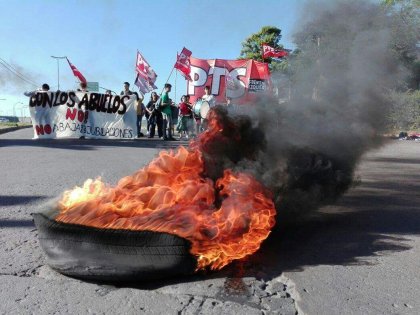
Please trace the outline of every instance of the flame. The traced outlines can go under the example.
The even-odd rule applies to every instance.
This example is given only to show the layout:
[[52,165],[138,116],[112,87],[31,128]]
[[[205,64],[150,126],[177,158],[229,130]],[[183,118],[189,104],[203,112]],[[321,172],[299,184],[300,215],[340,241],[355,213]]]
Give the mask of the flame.
[[198,140],[191,143],[189,148],[180,147],[175,151],[161,151],[158,157],[145,167],[132,175],[122,178],[115,187],[108,186],[99,179],[87,180],[84,185],[65,192],[58,205],[60,212],[55,219],[62,222],[112,229],[148,230],[174,234],[189,240],[193,244],[190,251],[197,259],[197,269],[209,268],[214,269],[222,268],[234,260],[243,258],[258,250],[262,241],[266,239],[275,223],[275,208],[269,191],[249,174],[236,172],[229,169],[224,170],[223,175],[215,181],[205,177],[205,164],[202,151],[211,139],[222,140],[223,129],[216,116],[209,122],[209,128]]

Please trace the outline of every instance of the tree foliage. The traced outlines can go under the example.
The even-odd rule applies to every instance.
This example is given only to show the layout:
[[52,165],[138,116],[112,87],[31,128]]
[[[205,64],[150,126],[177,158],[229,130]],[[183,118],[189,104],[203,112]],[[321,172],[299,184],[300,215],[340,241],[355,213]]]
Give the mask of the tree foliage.
[[418,56],[420,40],[420,0],[384,0],[382,3],[384,6],[390,19],[391,29],[391,49],[394,51],[396,58],[400,60],[410,71],[410,75],[407,81],[409,88],[419,89],[420,85],[420,62]]
[[281,71],[287,69],[287,62],[284,60],[280,60],[269,58],[263,60],[262,55],[262,44],[265,43],[276,49],[283,49],[283,45],[279,43],[281,38],[282,38],[281,29],[273,26],[265,26],[258,32],[253,34],[247,38],[242,43],[242,48],[239,59],[251,59],[268,63],[271,71]]
[[391,130],[396,131],[408,131],[413,130],[420,131],[420,91],[419,90],[415,91],[401,92],[391,91],[389,95],[391,99],[392,106],[389,115],[389,119]]

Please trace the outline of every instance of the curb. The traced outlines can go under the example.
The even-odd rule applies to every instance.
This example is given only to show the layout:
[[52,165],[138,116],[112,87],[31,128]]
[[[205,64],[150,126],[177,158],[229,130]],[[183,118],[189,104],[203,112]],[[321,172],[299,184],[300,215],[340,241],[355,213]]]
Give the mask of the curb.
[[12,127],[4,128],[0,129],[0,134],[2,134],[14,131],[21,129],[28,128],[32,128],[32,126],[30,125],[28,126],[22,126]]

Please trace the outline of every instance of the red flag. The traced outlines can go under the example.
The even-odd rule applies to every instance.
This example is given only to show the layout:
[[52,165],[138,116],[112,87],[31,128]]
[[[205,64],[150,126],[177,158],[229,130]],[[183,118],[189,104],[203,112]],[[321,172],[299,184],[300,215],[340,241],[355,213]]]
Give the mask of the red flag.
[[177,56],[177,60],[174,66],[175,69],[179,70],[184,77],[188,80],[190,81],[192,80],[190,76],[191,69],[190,60],[190,56],[193,53],[184,47],[180,54],[178,55]]
[[263,54],[263,59],[265,59],[271,57],[278,58],[282,58],[288,56],[289,54],[288,50],[280,49],[276,49],[266,44],[262,44]]
[[88,81],[85,78],[77,68],[70,62],[68,58],[66,58],[69,64],[69,65],[73,72],[74,76],[76,76],[79,80],[81,82],[85,83]]

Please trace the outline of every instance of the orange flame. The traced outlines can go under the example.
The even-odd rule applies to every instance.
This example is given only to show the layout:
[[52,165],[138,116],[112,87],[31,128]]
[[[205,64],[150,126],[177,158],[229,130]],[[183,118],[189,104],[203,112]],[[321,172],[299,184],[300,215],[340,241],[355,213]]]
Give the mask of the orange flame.
[[[189,149],[181,147],[174,151],[163,151],[147,166],[130,176],[122,178],[115,187],[108,186],[99,179],[86,181],[82,187],[77,187],[64,193],[59,205],[60,212],[55,219],[62,222],[111,229],[149,230],[174,234],[187,239],[192,243],[191,253],[197,258],[197,269],[207,268],[220,269],[234,260],[243,258],[258,250],[262,241],[266,239],[275,223],[275,208],[269,192],[249,174],[225,170],[223,176],[216,181],[204,177],[204,163],[202,154],[196,141]],[[220,131],[220,126],[213,126],[198,140],[203,143]],[[214,206],[216,201],[220,203],[219,207]]]

